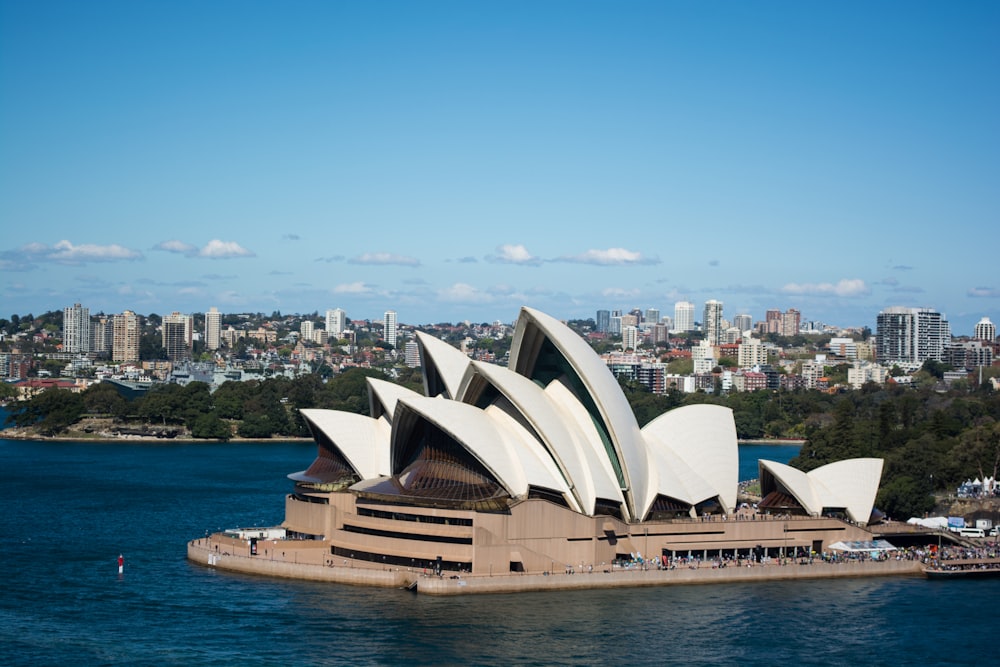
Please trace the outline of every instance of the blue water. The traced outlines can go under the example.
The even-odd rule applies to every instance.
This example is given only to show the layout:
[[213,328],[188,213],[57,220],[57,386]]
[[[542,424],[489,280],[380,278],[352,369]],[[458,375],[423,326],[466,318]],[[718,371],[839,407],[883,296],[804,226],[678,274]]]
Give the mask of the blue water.
[[[0,472],[4,501],[3,593],[0,597],[0,665],[610,665],[809,665],[968,664],[969,655],[954,651],[957,637],[991,640],[997,625],[992,610],[1000,590],[1000,581],[929,582],[917,577],[795,583],[770,583],[437,598],[398,591],[252,577],[216,571],[185,560],[185,541],[224,527],[275,524],[283,519],[283,498],[291,484],[283,475],[307,467],[316,452],[311,444],[96,444],[0,441]],[[741,449],[746,456],[782,459],[760,446]],[[125,555],[125,573],[117,575],[117,554]]]

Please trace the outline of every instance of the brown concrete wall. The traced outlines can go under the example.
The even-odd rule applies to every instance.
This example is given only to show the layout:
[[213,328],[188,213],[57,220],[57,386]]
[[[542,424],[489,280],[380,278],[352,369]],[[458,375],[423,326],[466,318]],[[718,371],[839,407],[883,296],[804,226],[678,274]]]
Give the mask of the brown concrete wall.
[[313,554],[285,549],[286,558],[270,558],[271,554],[252,557],[247,555],[247,549],[242,549],[239,553],[214,550],[215,542],[203,539],[189,542],[187,548],[187,558],[193,562],[210,567],[233,571],[267,576],[368,586],[404,588],[417,578],[420,573],[398,569],[383,569],[343,566],[341,561],[334,561],[332,566],[322,550]]
[[591,573],[540,575],[472,576],[459,579],[427,577],[417,579],[417,592],[434,595],[453,595],[483,593],[501,593],[651,586],[761,582],[788,580],[803,580],[848,577],[922,575],[921,563],[914,561],[887,561],[832,564],[817,562],[811,565],[777,565],[716,569],[706,566],[696,570],[686,568],[664,571],[618,570],[608,573],[595,571]]
[[829,564],[817,561],[810,565],[795,564],[716,568],[704,563],[698,570],[684,567],[673,570],[649,570],[608,568],[607,572],[597,569],[590,573],[563,574],[561,570],[548,575],[536,574],[510,574],[503,570],[483,575],[463,575],[459,578],[429,576],[420,569],[381,567],[365,563],[349,563],[330,557],[323,542],[292,543],[264,541],[258,542],[259,556],[250,556],[245,542],[214,536],[187,543],[188,560],[210,567],[251,574],[356,585],[405,588],[416,581],[417,592],[434,595],[451,595],[650,586],[735,583],[875,576],[919,576],[923,571],[918,561],[855,562]]

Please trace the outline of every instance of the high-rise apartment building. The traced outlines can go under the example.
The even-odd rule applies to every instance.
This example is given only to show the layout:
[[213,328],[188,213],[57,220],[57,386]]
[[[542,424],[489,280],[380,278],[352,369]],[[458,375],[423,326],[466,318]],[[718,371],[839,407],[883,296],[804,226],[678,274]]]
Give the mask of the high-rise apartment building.
[[315,325],[311,320],[303,320],[300,324],[300,340],[305,341],[313,342]]
[[205,333],[206,349],[211,351],[218,350],[221,346],[221,322],[222,316],[216,307],[211,307],[205,316]]
[[610,310],[597,310],[596,315],[596,331],[600,333],[608,333],[610,325]]
[[172,361],[180,361],[190,359],[193,351],[193,318],[189,315],[174,312],[163,318],[162,327],[162,344],[167,357]]
[[397,341],[397,313],[393,310],[389,310],[384,313],[384,318],[383,322],[384,326],[383,337],[386,343],[395,348]]
[[114,318],[103,316],[97,318],[91,322],[91,351],[101,354],[109,353],[113,350],[114,336],[113,328]]
[[637,326],[631,325],[624,325],[622,328],[622,332],[623,350],[637,350],[639,343],[639,330]]
[[88,353],[92,350],[91,337],[91,331],[89,309],[76,302],[72,307],[65,308],[63,314],[63,348],[65,352],[75,354]]
[[660,322],[660,310],[655,308],[648,308],[644,314],[644,324],[649,327]]
[[994,342],[996,338],[996,327],[990,320],[988,317],[983,317],[975,326],[973,339]]
[[113,361],[122,362],[138,362],[140,357],[139,352],[141,332],[141,324],[140,317],[132,311],[127,310],[113,318],[113,336],[112,357]]
[[745,369],[749,369],[767,364],[768,360],[768,349],[763,345],[761,340],[754,338],[751,336],[743,339],[738,348],[738,358],[737,362],[739,367]]
[[878,362],[883,364],[896,362],[916,364],[921,364],[929,359],[942,361],[945,348],[951,337],[949,324],[939,312],[925,308],[891,307],[880,312],[877,317],[876,352]]
[[715,300],[708,300],[705,304],[702,323],[705,334],[705,339],[713,345],[717,345],[722,342],[723,322],[723,302]]
[[780,310],[776,309],[768,309],[765,314],[765,326],[764,333],[780,334],[782,327],[782,314]]
[[622,332],[622,314],[621,310],[612,310],[610,315],[609,322],[608,333],[611,335],[620,335]]
[[674,310],[674,331],[682,333],[694,330],[694,304],[687,301],[680,301],[675,303]]
[[783,336],[794,336],[799,333],[801,321],[801,314],[797,309],[789,308],[781,317],[781,325],[780,334]]
[[419,347],[416,341],[411,340],[406,342],[405,347],[405,363],[408,368],[416,368],[421,365]]
[[742,332],[751,330],[753,326],[753,321],[751,315],[747,314],[738,314],[733,317],[732,325]]
[[339,308],[326,311],[326,329],[329,339],[339,339],[347,328],[347,323],[346,312]]

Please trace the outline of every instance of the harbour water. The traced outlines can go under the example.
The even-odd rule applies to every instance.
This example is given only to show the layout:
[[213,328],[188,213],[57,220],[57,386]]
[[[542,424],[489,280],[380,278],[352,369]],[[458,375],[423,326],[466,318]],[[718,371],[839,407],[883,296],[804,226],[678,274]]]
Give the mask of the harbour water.
[[[283,517],[283,498],[292,485],[283,475],[308,467],[316,447],[307,443],[226,444],[25,442],[0,439],[0,463],[6,538],[3,550],[4,592],[0,599],[0,663],[7,665],[81,664],[232,665],[716,665],[967,664],[973,656],[990,656],[1000,580],[933,582],[913,577],[782,583],[738,584],[438,598],[405,592],[253,577],[215,571],[185,560],[185,541],[224,527],[277,524]],[[741,476],[757,469],[746,461],[760,457],[788,460],[796,451],[741,446]],[[124,574],[118,575],[118,554],[125,556]]]

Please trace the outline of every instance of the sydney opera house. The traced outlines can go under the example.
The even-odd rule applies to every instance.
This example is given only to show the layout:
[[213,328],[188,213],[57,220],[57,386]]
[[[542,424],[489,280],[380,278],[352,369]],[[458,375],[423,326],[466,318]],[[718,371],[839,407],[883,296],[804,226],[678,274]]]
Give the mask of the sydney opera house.
[[737,506],[738,450],[734,420],[729,408],[705,404],[674,409],[640,428],[614,376],[585,340],[559,321],[535,309],[521,309],[507,367],[476,362],[441,340],[418,333],[424,384],[424,395],[382,380],[368,379],[369,415],[315,409],[302,411],[318,445],[318,455],[307,469],[291,475],[295,490],[287,496],[283,531],[290,542],[310,543],[328,564],[425,569],[473,574],[540,573],[572,566],[607,567],[615,561],[693,555],[778,555],[793,550],[821,551],[835,541],[871,539],[866,529],[881,474],[881,459],[843,461],[806,473],[772,461],[759,463],[763,498],[756,513]]
[[286,497],[284,523],[268,529],[236,529],[188,542],[188,558],[217,567],[274,575],[376,585],[436,585],[454,578],[479,586],[502,579],[514,582],[580,568],[612,575],[583,579],[615,583],[616,565],[676,562],[675,558],[759,558],[824,551],[834,544],[872,540],[868,527],[882,470],[880,458],[839,461],[806,473],[777,462],[759,461],[761,495],[754,508],[740,502],[737,434],[730,409],[701,403],[671,410],[640,428],[616,378],[584,339],[553,317],[524,307],[517,322],[507,367],[477,362],[439,339],[418,332],[424,394],[386,381],[368,378],[369,415],[316,409],[302,410],[319,450],[308,469],[289,475],[295,487]]

